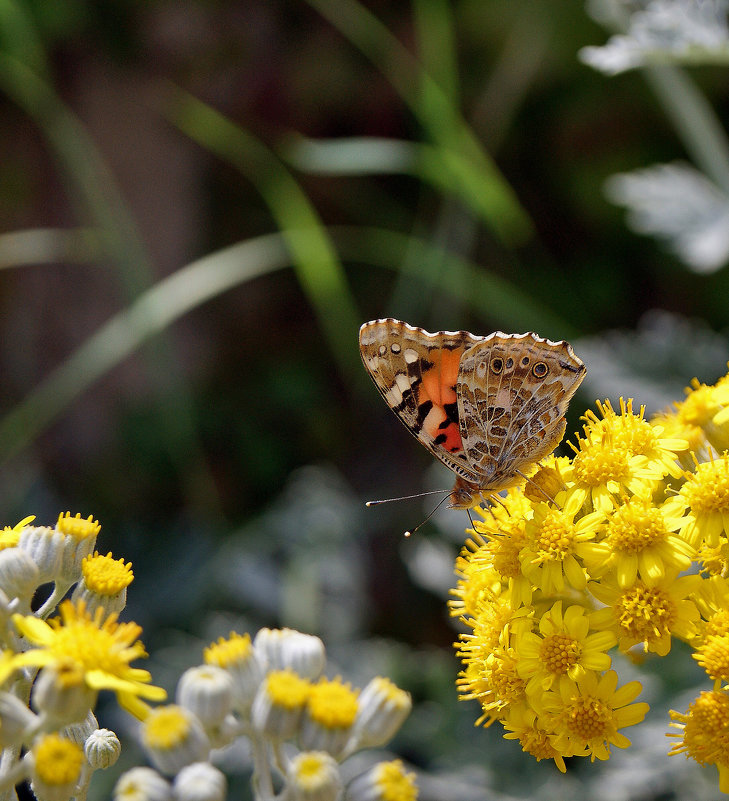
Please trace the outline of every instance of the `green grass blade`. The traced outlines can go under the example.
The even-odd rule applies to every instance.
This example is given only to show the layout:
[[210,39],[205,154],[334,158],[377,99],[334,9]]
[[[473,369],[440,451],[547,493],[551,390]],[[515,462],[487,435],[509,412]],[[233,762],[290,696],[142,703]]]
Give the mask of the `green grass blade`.
[[166,278],[145,292],[126,309],[114,316],[47,377],[11,412],[0,421],[0,462],[5,462],[26,447],[72,404],[77,397],[146,342],[189,311],[215,296],[239,284],[289,264],[289,255],[282,235],[274,234],[238,244],[192,263]]
[[330,348],[345,375],[352,375],[357,369],[356,351],[352,346],[359,324],[357,311],[341,264],[317,212],[284,164],[266,145],[210,107],[182,90],[173,88],[173,99],[168,116],[183,132],[208,150],[237,168],[259,191],[290,249],[295,272],[302,288],[317,316]]
[[[545,307],[514,284],[491,274],[482,267],[427,240],[387,229],[343,226],[329,228],[343,258],[405,272],[416,292],[421,292],[424,284],[430,293],[446,293],[490,322],[500,326],[507,331],[534,331],[543,336],[556,339],[573,338],[579,333],[569,321]],[[423,272],[421,264],[436,261],[441,268],[437,271]]]
[[370,12],[354,0],[306,0],[315,8],[379,68],[417,118],[431,142],[443,150],[442,163],[447,166],[443,179],[452,192],[465,192],[472,206],[495,233],[510,247],[519,245],[533,235],[534,227],[528,215],[519,202],[513,190],[463,119],[453,102],[394,35]]

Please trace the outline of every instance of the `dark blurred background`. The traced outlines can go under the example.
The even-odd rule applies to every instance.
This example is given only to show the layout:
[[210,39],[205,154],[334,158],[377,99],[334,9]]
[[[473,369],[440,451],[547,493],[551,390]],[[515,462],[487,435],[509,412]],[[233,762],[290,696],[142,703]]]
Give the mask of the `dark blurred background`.
[[[400,749],[416,766],[459,772],[449,798],[487,798],[486,785],[516,792],[554,778],[551,767],[539,765],[536,779],[503,775],[504,753],[520,773],[524,758],[496,732],[472,728],[476,704],[455,704],[453,641],[457,635],[444,604],[467,517],[447,511],[407,543],[401,537],[433,504],[411,501],[364,510],[363,501],[449,486],[450,480],[389,413],[358,362],[357,326],[374,317],[395,316],[431,330],[523,331],[571,341],[591,373],[572,405],[569,433],[595,398],[633,394],[653,410],[681,394],[692,375],[711,383],[726,368],[727,270],[699,276],[649,238],[631,232],[602,189],[611,174],[687,157],[681,141],[639,71],[608,79],[577,60],[580,47],[605,43],[608,34],[573,0],[490,0],[342,3],[319,1],[166,2],[12,0],[0,12],[0,398],[0,496],[5,524],[30,514],[49,524],[65,509],[101,520],[100,551],[130,559],[136,572],[127,615],[144,625],[157,681],[172,685],[176,669],[200,661],[200,644],[228,631],[289,624],[322,635],[338,665],[361,681],[385,670],[421,702]],[[721,119],[729,103],[725,69],[703,66],[690,74]],[[502,762],[501,773],[488,758],[491,748]],[[201,258],[194,276],[183,268]]]

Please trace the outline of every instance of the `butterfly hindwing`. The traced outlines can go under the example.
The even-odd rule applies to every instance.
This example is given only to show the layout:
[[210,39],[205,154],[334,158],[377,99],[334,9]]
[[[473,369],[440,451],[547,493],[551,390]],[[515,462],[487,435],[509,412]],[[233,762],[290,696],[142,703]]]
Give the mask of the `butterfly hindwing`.
[[584,377],[586,369],[567,343],[545,340],[533,334],[508,335],[497,331],[466,352],[461,361],[458,384],[460,429],[466,455],[473,468],[481,474],[482,486],[497,489],[512,485],[523,469],[550,454],[562,438],[566,423],[564,417],[569,401]]
[[479,480],[464,453],[459,422],[459,408],[457,390],[460,361],[464,352],[483,339],[466,332],[441,332],[434,334],[393,319],[383,319],[367,323],[361,327],[359,336],[361,353],[364,364],[386,402],[419,441],[457,474],[472,482]]

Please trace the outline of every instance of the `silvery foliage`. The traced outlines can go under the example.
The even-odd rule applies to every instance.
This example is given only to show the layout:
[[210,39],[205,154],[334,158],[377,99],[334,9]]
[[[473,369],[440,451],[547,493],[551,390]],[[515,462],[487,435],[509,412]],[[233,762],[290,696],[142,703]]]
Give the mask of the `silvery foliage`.
[[[630,15],[627,33],[613,35],[603,47],[583,47],[578,54],[583,62],[611,76],[637,67],[659,64],[690,64],[729,63],[729,27],[727,23],[728,0],[653,0]],[[609,9],[599,8],[593,2],[591,12],[602,22],[609,14]]]
[[[652,235],[661,241],[691,270],[705,274],[719,270],[729,259],[729,192],[688,163],[658,165],[611,177],[605,187],[608,199],[628,210],[627,224],[639,233]],[[729,64],[729,0],[588,0],[588,11],[598,22],[612,29],[621,28],[626,33],[613,35],[603,47],[585,47],[579,53],[580,60],[604,73],[612,75],[639,67],[678,64]]]
[[605,184],[606,195],[611,201],[628,209],[627,221],[629,226],[638,233],[649,234],[665,241],[667,247],[691,269],[699,273],[711,273],[724,265],[729,258],[729,196],[698,170],[686,163],[676,162],[668,164],[660,164],[628,173],[611,176]]

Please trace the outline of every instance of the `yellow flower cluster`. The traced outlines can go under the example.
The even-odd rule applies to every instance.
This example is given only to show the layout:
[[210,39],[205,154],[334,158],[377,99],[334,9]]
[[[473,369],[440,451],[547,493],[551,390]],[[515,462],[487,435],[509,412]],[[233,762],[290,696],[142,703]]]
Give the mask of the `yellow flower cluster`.
[[588,410],[571,458],[550,456],[523,483],[483,508],[456,563],[457,582],[450,609],[469,628],[455,645],[463,666],[457,682],[461,698],[478,700],[483,711],[477,723],[501,722],[509,739],[515,739],[538,760],[551,758],[563,772],[565,757],[609,758],[611,745],[622,749],[631,743],[621,730],[643,720],[649,705],[635,701],[642,688],[637,680],[620,685],[609,652],[613,649],[634,656],[645,652],[665,657],[674,638],[687,642],[715,685],[684,714],[672,713],[680,740],[670,753],[684,752],[701,763],[718,766],[721,790],[729,791],[729,505],[729,375],[710,387],[694,381],[682,403],[649,421],[630,399],[615,410],[609,402],[597,402],[598,414]]

